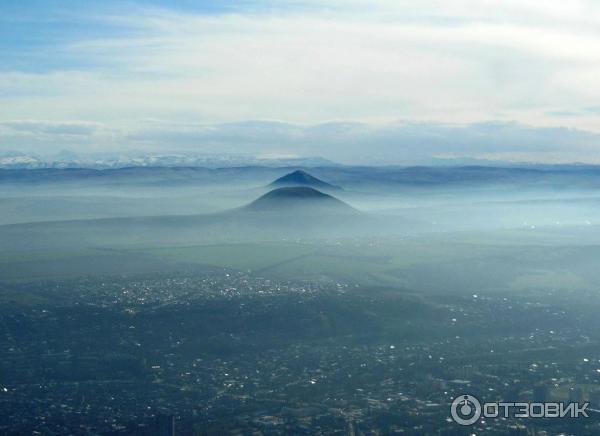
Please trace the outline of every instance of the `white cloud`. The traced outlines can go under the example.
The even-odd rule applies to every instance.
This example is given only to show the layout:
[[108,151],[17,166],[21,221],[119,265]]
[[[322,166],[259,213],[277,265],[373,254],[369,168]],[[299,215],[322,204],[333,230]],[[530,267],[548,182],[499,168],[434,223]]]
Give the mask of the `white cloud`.
[[0,119],[90,119],[125,131],[135,131],[135,120],[149,118],[210,124],[257,119],[270,119],[309,124],[335,120],[351,120],[382,125],[398,119],[426,122],[469,123],[494,119],[543,126],[568,126],[600,132],[599,113],[584,109],[597,106],[600,95],[600,7],[594,1],[522,0],[459,0],[451,2],[439,0],[387,0],[376,2],[360,0],[335,0],[328,2],[305,0],[301,2],[282,2],[270,8],[241,13],[204,15],[155,9],[139,9],[135,14],[98,17],[105,23],[132,31],[126,36],[80,39],[55,48],[56,54],[77,64],[78,59],[90,66],[34,74],[17,72],[0,74]]
[[9,121],[0,122],[0,127],[12,131],[16,134],[20,133],[25,134],[46,134],[55,135],[84,136],[91,135],[101,128],[101,124],[83,121],[54,122],[50,121],[26,120],[13,120]]

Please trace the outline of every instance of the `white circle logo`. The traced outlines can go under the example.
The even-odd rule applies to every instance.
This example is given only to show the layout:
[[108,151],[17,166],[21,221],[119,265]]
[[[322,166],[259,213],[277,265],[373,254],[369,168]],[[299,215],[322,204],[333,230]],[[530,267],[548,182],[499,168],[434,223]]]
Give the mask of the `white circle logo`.
[[453,420],[458,424],[466,426],[474,424],[480,417],[482,412],[481,404],[478,399],[471,395],[460,395],[454,399],[451,405],[451,415]]

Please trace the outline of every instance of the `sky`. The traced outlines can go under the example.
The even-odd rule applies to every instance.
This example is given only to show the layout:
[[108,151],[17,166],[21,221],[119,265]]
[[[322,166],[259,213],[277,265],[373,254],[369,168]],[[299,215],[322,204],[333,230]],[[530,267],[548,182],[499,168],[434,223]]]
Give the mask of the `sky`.
[[546,162],[600,162],[600,2],[593,0],[361,0],[133,1],[3,0],[0,4],[0,154],[12,152],[50,154],[63,150],[84,152],[145,150],[154,153],[245,153],[274,156],[320,156],[343,163],[403,164],[442,158],[467,158]]

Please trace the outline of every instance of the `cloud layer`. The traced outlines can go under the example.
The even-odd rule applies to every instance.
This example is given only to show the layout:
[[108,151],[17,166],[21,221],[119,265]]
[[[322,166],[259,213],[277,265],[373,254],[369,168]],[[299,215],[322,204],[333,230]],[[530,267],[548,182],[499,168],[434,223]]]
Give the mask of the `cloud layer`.
[[[396,161],[402,161],[412,137],[419,137],[419,153],[486,155],[500,153],[534,159],[595,160],[595,136],[560,127],[600,132],[600,6],[594,1],[521,0],[393,1],[336,0],[327,2],[305,0],[298,2],[228,2],[220,11],[192,8],[174,10],[158,1],[124,6],[109,1],[104,9],[77,9],[68,14],[50,10],[52,21],[41,22],[49,38],[35,38],[40,16],[23,10],[3,15],[5,24],[24,19],[32,35],[28,41],[0,42],[8,57],[0,72],[0,148],[25,146],[24,136],[29,135],[27,146],[97,147],[168,146],[221,147],[226,150],[279,147],[278,152],[302,152],[308,140],[330,145],[322,154],[345,161],[369,154],[373,144]],[[283,123],[247,123],[240,136],[239,130],[246,120],[278,120]],[[483,125],[497,137],[480,136]],[[150,129],[144,119],[163,120]],[[27,126],[18,120],[44,120]],[[327,138],[311,137],[314,128]],[[522,125],[547,126],[529,129]],[[405,121],[399,129],[397,119]]]
[[106,125],[81,122],[61,123],[29,120],[0,123],[0,141],[5,144],[4,149],[17,150],[50,156],[66,148],[78,152],[111,152],[180,153],[187,154],[210,153],[239,154],[261,156],[320,156],[339,163],[384,165],[397,164],[432,164],[438,159],[474,158],[478,159],[554,163],[581,161],[600,164],[600,135],[578,130],[562,128],[536,128],[514,123],[491,122],[462,125],[433,123],[393,123],[375,126],[367,123],[334,122],[304,125],[279,122],[252,121],[216,124],[176,123],[154,120],[145,120],[126,130],[117,130]]

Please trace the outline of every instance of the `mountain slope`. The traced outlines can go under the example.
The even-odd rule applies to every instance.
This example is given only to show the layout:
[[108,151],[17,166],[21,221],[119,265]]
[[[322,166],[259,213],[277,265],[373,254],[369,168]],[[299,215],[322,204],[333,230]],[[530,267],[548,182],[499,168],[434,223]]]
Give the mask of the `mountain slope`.
[[260,211],[293,211],[294,213],[303,212],[309,213],[314,212],[340,213],[344,214],[356,212],[355,209],[342,201],[332,196],[319,191],[313,188],[296,186],[297,187],[284,187],[275,189],[265,194],[243,208],[242,210],[255,212]]

